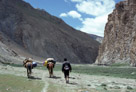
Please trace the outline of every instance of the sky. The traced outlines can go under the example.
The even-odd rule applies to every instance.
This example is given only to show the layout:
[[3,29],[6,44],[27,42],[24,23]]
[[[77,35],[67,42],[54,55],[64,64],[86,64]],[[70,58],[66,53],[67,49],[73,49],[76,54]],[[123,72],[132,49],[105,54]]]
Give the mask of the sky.
[[23,0],[29,3],[35,8],[37,8],[44,9],[44,10],[52,15],[60,18],[69,25],[76,29],[90,34],[93,34],[104,37],[104,32],[105,24],[107,23],[107,19],[109,14],[112,13],[113,9],[115,8],[115,4],[124,0]]

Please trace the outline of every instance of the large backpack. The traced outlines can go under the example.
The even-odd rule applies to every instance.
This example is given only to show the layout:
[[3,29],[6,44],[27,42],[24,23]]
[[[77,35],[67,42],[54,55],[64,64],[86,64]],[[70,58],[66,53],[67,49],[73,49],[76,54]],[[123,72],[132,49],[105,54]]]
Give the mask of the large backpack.
[[32,62],[32,66],[35,67],[37,67],[37,62]]
[[69,64],[65,64],[64,66],[64,70],[69,70],[71,68],[67,65]]

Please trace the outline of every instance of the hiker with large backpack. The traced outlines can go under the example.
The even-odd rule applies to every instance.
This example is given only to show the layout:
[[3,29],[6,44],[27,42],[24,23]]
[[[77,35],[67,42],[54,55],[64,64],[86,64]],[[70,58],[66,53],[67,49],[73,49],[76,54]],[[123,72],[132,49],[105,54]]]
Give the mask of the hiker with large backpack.
[[65,76],[66,83],[69,83],[69,72],[73,71],[72,70],[72,69],[71,65],[69,61],[67,61],[67,58],[64,58],[64,62],[62,66],[62,71],[64,74],[64,78]]

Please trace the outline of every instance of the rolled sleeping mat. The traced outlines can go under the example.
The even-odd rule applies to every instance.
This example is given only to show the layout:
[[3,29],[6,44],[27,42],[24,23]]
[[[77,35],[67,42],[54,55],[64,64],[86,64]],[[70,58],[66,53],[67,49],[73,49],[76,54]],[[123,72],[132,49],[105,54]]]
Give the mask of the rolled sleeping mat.
[[48,62],[52,62],[52,63],[56,64],[56,61],[54,60],[48,60]]
[[45,60],[49,61],[50,60],[54,60],[54,58],[48,58]]

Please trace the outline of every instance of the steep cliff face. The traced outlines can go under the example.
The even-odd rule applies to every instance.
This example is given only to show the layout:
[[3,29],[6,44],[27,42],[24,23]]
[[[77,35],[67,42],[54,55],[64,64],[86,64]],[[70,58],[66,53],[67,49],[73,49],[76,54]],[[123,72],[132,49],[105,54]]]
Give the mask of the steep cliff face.
[[30,53],[37,56],[45,58],[52,57],[56,59],[61,62],[65,56],[66,57],[72,62],[75,63],[93,63],[95,60],[98,54],[98,49],[99,43],[94,40],[90,38],[90,36],[85,33],[76,30],[69,26],[60,19],[56,17],[52,16],[43,10],[41,10],[35,9],[28,4],[21,0],[0,0],[0,32],[1,32],[7,36],[13,41],[17,44],[24,48]]
[[111,13],[108,17],[108,23],[106,25],[104,35],[104,39],[102,44],[99,49],[99,54],[96,61],[97,64],[110,64],[116,62],[128,62],[134,66],[136,65],[136,0],[125,0],[127,1],[123,1],[117,4],[115,9],[112,14]]

